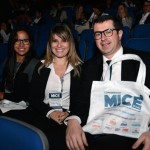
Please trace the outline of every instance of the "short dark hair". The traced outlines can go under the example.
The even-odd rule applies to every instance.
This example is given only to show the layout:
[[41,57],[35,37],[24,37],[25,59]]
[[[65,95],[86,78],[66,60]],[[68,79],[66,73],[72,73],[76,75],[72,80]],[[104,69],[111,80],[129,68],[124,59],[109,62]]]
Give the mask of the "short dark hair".
[[123,27],[119,20],[115,17],[111,15],[109,15],[105,14],[107,15],[102,15],[98,17],[98,18],[94,20],[94,24],[97,23],[102,23],[109,20],[113,21],[113,22],[115,29],[120,30],[122,30]]

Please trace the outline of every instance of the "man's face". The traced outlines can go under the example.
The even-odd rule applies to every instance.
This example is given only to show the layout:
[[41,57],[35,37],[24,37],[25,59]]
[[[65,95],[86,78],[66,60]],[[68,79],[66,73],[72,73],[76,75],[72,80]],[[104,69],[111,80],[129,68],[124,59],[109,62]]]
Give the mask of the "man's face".
[[144,2],[143,9],[143,10],[145,13],[150,12],[150,2]]
[[94,33],[98,32],[98,31],[102,32],[103,31],[105,31],[105,35],[104,36],[104,32],[102,33],[101,34],[100,38],[95,39],[96,43],[96,44],[98,48],[103,54],[105,56],[109,59],[111,59],[114,55],[119,49],[121,46],[122,30],[119,31],[115,30],[112,19],[107,21],[102,22],[104,23],[95,23],[94,26]]

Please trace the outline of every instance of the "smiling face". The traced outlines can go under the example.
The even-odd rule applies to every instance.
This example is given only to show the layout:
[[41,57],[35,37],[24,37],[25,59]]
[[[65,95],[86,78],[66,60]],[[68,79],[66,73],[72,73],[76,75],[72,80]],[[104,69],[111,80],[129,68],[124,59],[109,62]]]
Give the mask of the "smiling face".
[[30,41],[28,34],[24,31],[18,31],[17,34],[16,42],[14,44],[14,49],[16,53],[16,58],[19,59],[24,59],[30,48],[30,44],[31,46]]
[[51,45],[51,49],[54,55],[54,57],[59,58],[67,58],[67,55],[69,51],[70,46],[68,41],[65,41],[55,34],[52,35],[52,40],[50,44]]
[[[101,38],[97,40],[95,40],[96,42],[96,44],[98,48],[102,53],[105,56],[109,59],[111,59],[114,55],[119,49],[121,46],[121,40],[122,34],[122,30],[116,31],[118,30],[114,30],[111,32],[113,32],[112,36],[108,37],[105,36],[104,33],[102,33]],[[112,20],[109,20],[105,21],[101,23],[95,23],[94,26],[94,33],[99,31],[101,32],[108,29],[112,29],[115,28]]]

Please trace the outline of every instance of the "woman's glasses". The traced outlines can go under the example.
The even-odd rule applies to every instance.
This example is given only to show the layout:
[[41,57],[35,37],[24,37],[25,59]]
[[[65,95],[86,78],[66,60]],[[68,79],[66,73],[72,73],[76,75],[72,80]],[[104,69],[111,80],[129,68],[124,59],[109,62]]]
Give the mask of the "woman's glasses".
[[15,39],[15,44],[19,45],[19,44],[23,43],[25,45],[29,45],[30,44],[30,40],[28,39]]

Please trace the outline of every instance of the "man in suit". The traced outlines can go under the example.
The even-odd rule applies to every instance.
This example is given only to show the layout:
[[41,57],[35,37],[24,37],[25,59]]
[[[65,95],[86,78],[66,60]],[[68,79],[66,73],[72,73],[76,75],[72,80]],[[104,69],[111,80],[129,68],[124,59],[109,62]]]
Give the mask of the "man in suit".
[[[94,36],[97,46],[101,53],[96,56],[92,59],[88,61],[84,64],[81,77],[81,82],[82,80],[81,86],[80,93],[76,99],[75,103],[70,106],[72,110],[69,117],[65,120],[67,124],[66,137],[66,141],[67,145],[70,150],[85,150],[86,148],[89,150],[101,150],[99,149],[106,150],[112,149],[119,150],[126,150],[137,149],[141,150],[143,147],[143,150],[150,150],[150,133],[149,131],[142,134],[138,139],[121,136],[113,134],[100,134],[92,135],[88,133],[83,131],[82,126],[85,125],[89,114],[90,101],[92,82],[95,81],[99,81],[104,79],[104,75],[106,70],[108,66],[106,62],[108,60],[112,60],[121,55],[130,53],[139,55],[142,59],[146,65],[147,70],[146,75],[145,85],[150,89],[150,80],[148,79],[150,75],[150,69],[149,65],[150,61],[150,55],[143,52],[130,50],[126,50],[122,47],[121,42],[122,35],[123,33],[121,24],[110,15],[101,16],[95,21],[93,31],[94,29]],[[120,62],[113,65],[112,72],[111,80],[116,81],[136,81],[137,76],[139,68],[139,61],[127,60],[126,61]]]
[[35,16],[31,24],[29,25],[33,26],[38,25],[36,26],[41,26],[45,24],[46,23],[44,19],[42,10],[40,9],[36,9],[35,12]]
[[143,6],[143,12],[139,18],[140,19],[138,21],[138,17],[137,18],[138,22],[139,21],[139,25],[140,24],[146,24],[150,23],[150,0],[145,0]]

